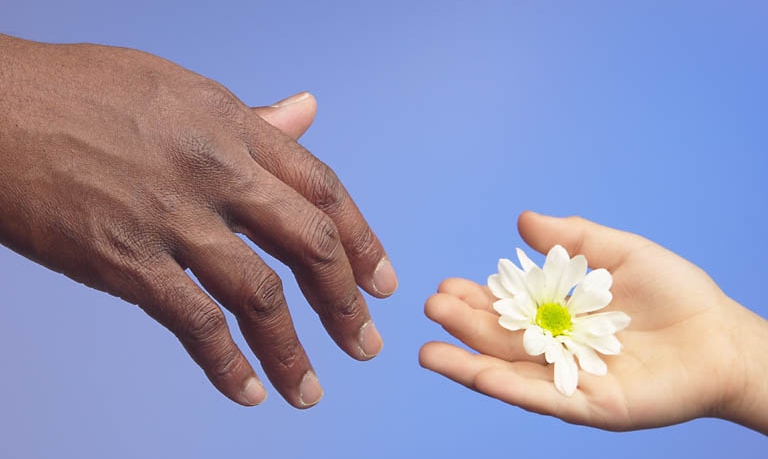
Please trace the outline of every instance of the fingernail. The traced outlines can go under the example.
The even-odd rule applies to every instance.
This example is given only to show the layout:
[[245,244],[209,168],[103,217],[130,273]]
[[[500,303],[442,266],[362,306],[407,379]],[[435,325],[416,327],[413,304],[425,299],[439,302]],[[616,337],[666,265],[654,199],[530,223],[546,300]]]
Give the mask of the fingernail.
[[245,383],[242,390],[242,400],[244,404],[251,406],[257,405],[263,402],[267,397],[267,393],[262,384],[254,377],[250,377]]
[[391,262],[386,257],[381,259],[376,268],[373,275],[373,288],[375,292],[381,295],[386,296],[390,295],[395,292],[398,286],[398,281]]
[[380,352],[383,347],[383,341],[375,326],[371,320],[362,325],[359,332],[358,341],[361,354],[364,359],[369,359],[375,357]]
[[305,91],[291,96],[287,98],[277,102],[272,105],[272,107],[277,108],[283,107],[297,102],[305,99],[310,96],[310,93]]
[[312,406],[318,403],[321,399],[323,395],[323,391],[320,385],[317,377],[313,371],[308,371],[303,377],[299,387],[299,402],[306,407]]

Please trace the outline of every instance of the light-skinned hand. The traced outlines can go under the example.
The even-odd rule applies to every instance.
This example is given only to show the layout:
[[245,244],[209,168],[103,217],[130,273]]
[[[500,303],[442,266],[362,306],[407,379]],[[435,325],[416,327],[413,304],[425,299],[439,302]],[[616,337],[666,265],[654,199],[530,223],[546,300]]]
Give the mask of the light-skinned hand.
[[578,390],[570,397],[562,395],[553,385],[553,368],[544,361],[542,356],[532,357],[523,350],[522,331],[512,332],[498,325],[498,314],[491,308],[495,299],[486,287],[465,279],[446,279],[425,305],[425,314],[477,353],[443,342],[429,342],[420,351],[420,363],[424,366],[474,390],[533,412],[555,416],[568,422],[612,430],[628,430],[664,426],[702,417],[724,418],[768,434],[768,322],[726,296],[705,272],[675,254],[640,236],[602,226],[577,217],[557,218],[526,212],[521,215],[518,224],[521,237],[538,252],[545,253],[556,244],[564,246],[571,256],[585,254],[591,268],[607,268],[613,275],[613,302],[601,311],[620,310],[632,316],[630,326],[616,335],[623,345],[623,351],[617,356],[603,356],[608,366],[608,375],[596,376],[580,371]]

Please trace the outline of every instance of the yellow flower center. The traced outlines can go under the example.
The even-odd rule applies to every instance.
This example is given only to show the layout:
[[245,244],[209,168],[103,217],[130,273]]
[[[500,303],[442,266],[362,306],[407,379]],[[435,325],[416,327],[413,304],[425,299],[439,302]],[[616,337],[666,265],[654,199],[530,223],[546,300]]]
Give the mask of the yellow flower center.
[[545,303],[538,307],[535,320],[536,325],[546,330],[550,331],[553,336],[558,336],[569,332],[572,326],[572,322],[571,315],[568,309],[559,303]]

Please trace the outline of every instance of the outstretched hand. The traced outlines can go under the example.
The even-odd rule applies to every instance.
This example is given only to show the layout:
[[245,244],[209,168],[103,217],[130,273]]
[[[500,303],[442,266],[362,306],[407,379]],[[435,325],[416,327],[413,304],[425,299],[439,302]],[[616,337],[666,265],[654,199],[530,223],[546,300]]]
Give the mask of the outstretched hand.
[[[242,405],[258,405],[267,395],[250,364],[232,338],[219,304],[232,311],[246,340],[275,387],[289,403],[299,408],[315,405],[323,395],[318,379],[296,334],[282,290],[281,278],[235,233],[241,233],[291,268],[302,290],[334,341],[354,359],[365,360],[374,357],[383,346],[358,286],[378,298],[392,294],[398,284],[384,249],[333,171],[295,141],[310,126],[316,109],[314,98],[305,92],[271,107],[249,108],[221,85],[160,58],[136,50],[93,45],[54,45],[30,42],[0,35],[0,98],[3,102],[0,126],[0,243],[80,282],[135,303],[174,333],[220,392]],[[189,269],[204,286],[203,290],[184,270]]]
[[664,426],[706,416],[724,417],[768,434],[768,419],[764,416],[768,402],[768,360],[762,351],[768,343],[768,326],[766,321],[729,299],[702,270],[671,252],[640,236],[612,229],[575,217],[560,219],[527,212],[520,216],[519,229],[524,240],[537,251],[545,253],[556,244],[563,245],[571,255],[584,254],[592,268],[607,268],[613,275],[613,302],[603,311],[619,310],[629,314],[632,320],[628,328],[617,334],[624,347],[618,356],[604,356],[609,374],[599,377],[580,371],[578,390],[570,397],[562,395],[553,385],[553,371],[540,356],[529,356],[522,347],[522,332],[511,332],[498,325],[498,314],[491,308],[495,299],[486,287],[465,279],[447,279],[425,304],[426,315],[478,353],[474,353],[447,343],[430,341],[420,351],[420,361],[422,365],[472,389],[533,412],[555,416],[569,422],[613,430],[626,430]]

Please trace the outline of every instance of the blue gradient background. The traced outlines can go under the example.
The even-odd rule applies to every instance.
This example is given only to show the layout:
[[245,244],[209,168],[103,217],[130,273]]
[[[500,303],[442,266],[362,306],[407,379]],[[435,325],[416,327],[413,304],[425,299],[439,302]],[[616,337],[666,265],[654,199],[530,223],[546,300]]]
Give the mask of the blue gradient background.
[[703,267],[729,295],[766,318],[768,310],[762,290],[768,277],[766,232],[768,119],[768,7],[765,2],[693,1],[644,2],[567,1],[279,1],[269,2],[1,0],[0,32],[43,41],[100,43],[133,47],[157,54],[222,83],[250,105],[265,105],[301,90],[311,90],[320,102],[316,123],[301,142],[337,171],[387,248],[400,276],[401,288],[393,298],[369,303],[386,344],[381,356],[365,364],[346,357],[326,335],[284,267],[278,265],[299,332],[326,390],[323,402],[307,412],[292,409],[273,391],[264,406],[243,409],[217,394],[171,334],[130,305],[77,284],[0,247],[0,458],[201,458],[248,457],[314,458],[471,457],[627,457],[765,457],[767,437],[725,421],[706,419],[667,428],[628,433],[604,432],[529,413],[470,391],[417,366],[419,345],[448,336],[423,316],[422,305],[443,277],[462,276],[482,282],[521,243],[515,218],[524,208],[557,215],[575,214],[648,236]]

